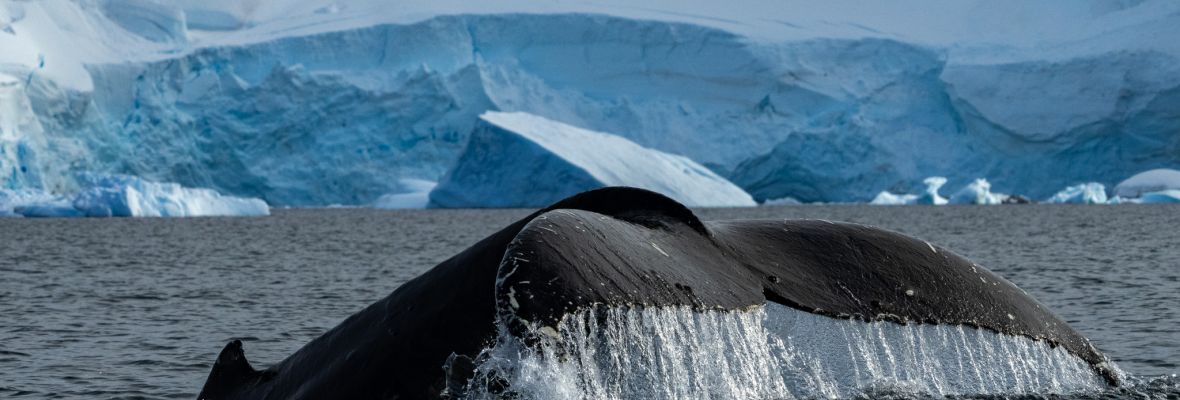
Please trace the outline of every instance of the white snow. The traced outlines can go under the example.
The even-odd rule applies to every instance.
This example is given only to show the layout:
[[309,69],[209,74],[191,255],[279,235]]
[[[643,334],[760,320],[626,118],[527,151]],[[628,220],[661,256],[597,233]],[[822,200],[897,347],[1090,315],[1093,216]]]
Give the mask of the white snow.
[[374,202],[373,207],[385,209],[403,209],[426,208],[429,202],[429,193],[437,186],[437,182],[415,179],[400,179],[398,191],[383,195]]
[[755,206],[754,200],[738,187],[699,164],[685,157],[666,153],[643,147],[619,136],[580,128],[526,113],[487,112],[481,116],[482,125],[473,133],[467,147],[457,163],[430,195],[431,205],[442,207],[533,207],[546,205],[581,191],[608,186],[631,186],[659,192],[691,207]]
[[1176,189],[1180,189],[1180,171],[1160,168],[1141,172],[1130,177],[1120,183],[1115,187],[1114,191],[1117,196],[1125,198],[1137,198],[1148,192],[1156,192]]
[[1108,200],[1104,185],[1100,183],[1092,182],[1067,187],[1048,199],[1047,198],[1046,203],[1059,204],[1105,204]]

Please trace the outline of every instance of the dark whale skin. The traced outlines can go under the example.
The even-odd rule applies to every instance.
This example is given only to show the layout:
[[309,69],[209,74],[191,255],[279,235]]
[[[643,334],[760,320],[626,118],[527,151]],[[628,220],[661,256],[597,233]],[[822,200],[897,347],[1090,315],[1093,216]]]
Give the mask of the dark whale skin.
[[702,222],[686,207],[661,195],[640,189],[615,187],[580,193],[521,219],[396,289],[392,294],[355,314],[279,363],[261,372],[250,367],[239,341],[228,344],[217,359],[198,399],[420,399],[441,397],[449,381],[443,367],[452,356],[468,361],[496,339],[498,319],[515,335],[524,336],[536,328],[555,325],[567,313],[588,307],[689,305],[699,309],[740,310],[772,302],[816,314],[869,321],[967,325],[1004,334],[1025,336],[1062,347],[1086,361],[1113,386],[1119,382],[1102,355],[1084,338],[1026,293],[993,273],[943,248],[897,233],[860,225],[811,220],[766,220]]

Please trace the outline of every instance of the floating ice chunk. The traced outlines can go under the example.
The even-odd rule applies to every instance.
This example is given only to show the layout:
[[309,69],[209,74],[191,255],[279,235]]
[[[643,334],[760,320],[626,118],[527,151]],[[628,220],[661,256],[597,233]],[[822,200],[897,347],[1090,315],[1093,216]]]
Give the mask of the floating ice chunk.
[[377,208],[392,209],[426,208],[429,202],[429,193],[437,186],[437,182],[417,179],[399,179],[398,191],[384,195],[379,198],[374,202],[373,206]]
[[878,205],[900,205],[913,204],[919,196],[911,194],[896,194],[886,191],[881,191],[869,204]]
[[659,192],[691,207],[756,206],[750,194],[705,167],[685,157],[646,148],[616,135],[583,129],[527,113],[488,112],[483,114],[460,158],[430,195],[431,206],[444,207],[533,207],[546,205],[585,190],[608,186],[631,186]]
[[1180,203],[1180,190],[1174,189],[1166,190],[1155,192],[1144,193],[1138,200],[1139,203],[1146,204],[1171,203]]
[[781,197],[783,198],[769,199],[760,204],[766,206],[791,205],[800,205],[804,203],[792,197]]
[[979,178],[967,185],[950,197],[949,204],[969,204],[992,205],[1002,204],[1007,195],[990,192],[990,184],[985,178]]
[[939,190],[947,181],[946,177],[936,176],[926,178],[923,183],[927,186],[925,192],[919,195],[911,194],[894,194],[887,191],[880,192],[870,203],[876,205],[909,205],[913,204],[936,205],[946,205],[948,201],[939,194]]
[[1146,193],[1151,192],[1159,192],[1169,190],[1180,189],[1180,171],[1160,168],[1142,172],[1136,174],[1116,185],[1114,191],[1116,196],[1127,198],[1134,198],[1142,196]]
[[1091,182],[1068,187],[1046,200],[1046,203],[1063,204],[1102,204],[1107,203],[1107,196],[1105,191],[1105,187],[1102,183]]
[[174,183],[160,183],[147,181],[137,177],[121,175],[87,177],[91,185],[79,193],[73,202],[73,206],[86,216],[95,217],[182,217],[205,216],[258,216],[269,215],[269,206],[262,199],[224,196],[214,190],[195,188],[186,188]]
[[939,194],[940,189],[947,181],[946,177],[936,176],[925,178],[923,183],[927,185],[925,192],[916,199],[914,204],[939,205],[947,204],[948,201]]

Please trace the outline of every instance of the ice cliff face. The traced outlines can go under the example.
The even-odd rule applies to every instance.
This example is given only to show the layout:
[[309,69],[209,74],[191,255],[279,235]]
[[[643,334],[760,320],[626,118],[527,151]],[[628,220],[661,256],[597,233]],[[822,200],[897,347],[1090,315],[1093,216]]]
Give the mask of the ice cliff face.
[[[1113,185],[1133,171],[1180,166],[1180,52],[1173,43],[1149,38],[1180,34],[1180,5],[1166,1],[1077,3],[1071,6],[997,7],[1011,12],[992,15],[983,4],[901,5],[876,13],[855,13],[836,2],[804,13],[796,3],[756,4],[734,10],[703,3],[548,5],[512,1],[489,5],[437,2],[409,3],[394,11],[376,1],[224,2],[79,1],[10,4],[0,7],[0,80],[0,187],[77,191],[76,172],[122,173],[263,199],[275,205],[370,204],[384,194],[398,191],[400,179],[439,180],[455,161],[484,111],[520,111],[588,129],[619,134],[642,146],[689,157],[741,186],[758,200],[789,197],[805,201],[866,201],[881,190],[905,192],[924,176],[945,175],[955,187],[983,175],[1007,191],[1043,199],[1072,181],[1095,181]],[[906,7],[916,7],[948,22],[925,25],[904,19]],[[71,52],[71,33],[94,42]],[[1026,32],[1024,26],[1046,26],[1050,32]]]

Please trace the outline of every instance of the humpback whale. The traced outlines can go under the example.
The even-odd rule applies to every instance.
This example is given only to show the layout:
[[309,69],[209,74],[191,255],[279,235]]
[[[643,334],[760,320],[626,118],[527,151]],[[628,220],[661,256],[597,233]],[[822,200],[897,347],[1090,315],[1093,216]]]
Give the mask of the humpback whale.
[[525,339],[556,328],[565,315],[598,307],[684,307],[704,311],[742,310],[771,303],[812,314],[837,319],[922,325],[957,325],[1040,341],[1077,357],[1110,385],[1119,385],[1119,374],[1090,342],[1024,291],[981,266],[942,247],[898,233],[863,225],[815,220],[764,220],[700,221],[690,209],[660,194],[636,188],[610,187],[577,194],[526,216],[397,288],[391,294],[351,316],[281,362],[260,371],[250,365],[238,340],[227,344],[218,357],[198,398],[211,400],[232,399],[398,398],[413,399],[442,397],[471,375],[472,361],[504,332]]

